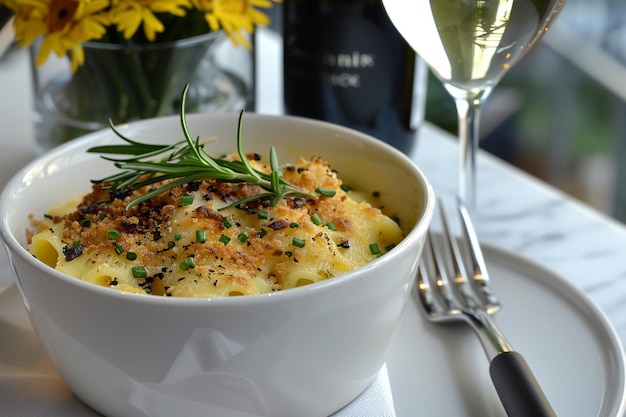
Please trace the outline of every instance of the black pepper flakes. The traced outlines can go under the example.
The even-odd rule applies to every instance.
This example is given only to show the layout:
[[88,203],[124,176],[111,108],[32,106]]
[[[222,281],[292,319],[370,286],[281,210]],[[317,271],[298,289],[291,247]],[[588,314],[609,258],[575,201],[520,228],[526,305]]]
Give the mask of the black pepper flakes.
[[200,188],[201,182],[199,181],[192,181],[188,183],[187,184],[187,191],[190,192],[194,192],[199,190]]
[[279,219],[279,220],[274,221],[267,225],[265,225],[275,231],[281,230],[286,228],[291,224],[287,221],[283,219]]
[[111,189],[110,194],[110,198],[113,200],[118,199],[122,200],[132,194],[132,190],[128,187],[126,187],[121,189],[115,188],[117,189]]
[[288,204],[293,208],[300,208],[306,205],[306,199],[302,197],[294,197],[288,199]]
[[78,243],[77,245],[69,246],[67,246],[67,245],[63,247],[63,253],[65,257],[66,261],[71,261],[82,255],[83,251],[84,251],[84,247],[82,243]]
[[94,203],[93,203],[83,207],[79,211],[83,214],[94,214],[98,213],[99,209],[99,208],[98,204]]

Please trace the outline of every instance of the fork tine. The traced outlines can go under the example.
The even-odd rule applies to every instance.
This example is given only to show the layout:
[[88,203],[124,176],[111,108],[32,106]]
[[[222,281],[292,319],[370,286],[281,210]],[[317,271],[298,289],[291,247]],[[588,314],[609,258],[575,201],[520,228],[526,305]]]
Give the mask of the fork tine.
[[440,266],[442,265],[439,252],[435,241],[431,231],[427,231],[424,247],[417,274],[416,282],[422,304],[427,314],[433,319],[443,318],[441,316],[453,314],[455,308],[453,298],[449,291],[449,286],[446,278]]
[[490,281],[486,266],[477,235],[470,218],[468,210],[461,199],[457,198],[457,209],[461,220],[462,232],[467,243],[466,247],[468,252],[471,269],[471,275],[476,290],[483,301],[484,306],[490,314],[494,313],[499,310],[501,306],[491,287]]
[[433,291],[430,283],[429,278],[433,272],[432,245],[429,234],[427,233],[422,254],[420,259],[416,277],[416,285],[418,290],[418,294],[420,298],[421,304],[428,316],[435,319],[439,313],[433,297]]
[[457,239],[450,225],[443,202],[439,201],[439,208],[443,229],[443,237],[445,252],[449,261],[444,263],[450,265],[452,269],[450,278],[450,282],[453,286],[460,294],[459,298],[467,307],[476,308],[480,306],[480,301],[476,297],[467,278],[468,276],[458,243]]
[[428,239],[431,253],[430,260],[432,264],[431,272],[429,275],[431,282],[435,287],[437,296],[440,301],[442,308],[446,310],[448,315],[457,314],[462,306],[458,304],[457,297],[452,293],[451,277],[445,267],[446,263],[445,255],[433,234],[429,229],[428,234]]
[[[501,307],[490,286],[484,260],[477,245],[478,241],[467,212],[462,204],[458,205],[458,214],[461,219],[463,232],[460,243],[451,226],[445,206],[440,199],[438,207],[443,228],[442,240],[435,238],[432,231],[428,230],[418,272],[417,281],[417,286],[422,303],[425,307],[426,313],[433,319],[449,317],[460,314],[464,308],[483,309],[490,313],[495,312]],[[466,260],[468,253],[470,257],[473,274],[468,274],[468,266]],[[467,249],[466,253],[462,253],[460,249]]]

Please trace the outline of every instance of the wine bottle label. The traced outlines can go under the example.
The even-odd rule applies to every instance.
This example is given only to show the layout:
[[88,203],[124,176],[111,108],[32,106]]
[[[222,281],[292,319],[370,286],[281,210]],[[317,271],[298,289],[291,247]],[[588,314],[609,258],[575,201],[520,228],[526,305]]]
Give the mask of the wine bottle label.
[[[423,121],[423,97],[425,93],[425,82],[419,71],[424,71],[414,52],[397,32],[385,14],[382,3],[352,0],[340,4],[324,3],[323,7],[314,1],[287,4],[284,29],[284,87],[285,109],[287,113],[324,120],[354,128],[383,140],[408,153],[415,142],[415,127]],[[419,98],[415,103],[414,94]],[[415,87],[423,89],[415,92]]]
[[353,124],[374,125],[378,114],[389,101],[393,83],[394,65],[392,51],[389,44],[385,42],[386,36],[376,25],[360,16],[329,14],[318,16],[301,25],[287,40],[286,63],[289,69],[288,78],[294,93],[302,97],[287,104],[291,111],[315,117]]

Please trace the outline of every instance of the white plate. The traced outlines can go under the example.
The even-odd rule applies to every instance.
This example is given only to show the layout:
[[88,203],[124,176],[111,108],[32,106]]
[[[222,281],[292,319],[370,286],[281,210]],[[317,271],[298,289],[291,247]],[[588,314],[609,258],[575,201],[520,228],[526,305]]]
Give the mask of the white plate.
[[[578,417],[611,417],[622,416],[626,408],[624,353],[619,339],[603,313],[578,290],[561,278],[537,265],[510,253],[486,247],[485,254],[489,272],[496,292],[501,299],[503,308],[495,317],[511,344],[524,355],[559,416]],[[464,324],[436,325],[427,322],[419,309],[417,297],[408,306],[401,329],[387,364],[397,417],[482,416],[505,416],[489,377],[486,357],[475,335]]]
[[[551,401],[558,415],[572,417],[620,417],[626,409],[626,392],[623,349],[612,327],[604,316],[584,295],[561,278],[526,260],[504,251],[486,247],[485,254],[494,286],[505,307],[495,317],[513,345],[524,354]],[[408,306],[403,323],[387,364],[397,417],[426,417],[505,416],[489,379],[486,358],[475,336],[464,325],[434,326],[424,320],[415,298]],[[54,416],[73,417],[93,417],[98,415],[73,397],[50,363],[32,329],[15,286],[11,285],[0,294],[0,410],[16,417]]]

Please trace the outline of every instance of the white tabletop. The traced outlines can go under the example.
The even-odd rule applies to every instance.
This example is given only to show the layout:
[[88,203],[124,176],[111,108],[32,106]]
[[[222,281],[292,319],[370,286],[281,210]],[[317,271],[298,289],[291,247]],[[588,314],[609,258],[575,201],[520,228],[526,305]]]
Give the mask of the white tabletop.
[[[508,250],[535,261],[566,279],[579,288],[604,311],[618,332],[622,342],[626,342],[626,240],[626,228],[621,224],[578,202],[549,186],[482,152],[478,160],[479,178],[478,204],[475,219],[480,239],[496,247]],[[0,64],[0,186],[23,164],[34,157],[33,136],[30,118],[30,76],[27,54],[21,51],[11,55]],[[456,184],[457,146],[453,138],[448,134],[427,123],[419,132],[418,145],[413,158],[430,180],[437,194],[444,196],[453,196]],[[0,256],[0,288],[10,284],[12,279],[6,257],[2,252]],[[259,103],[259,111],[272,113],[278,111],[274,101]],[[276,93],[275,85],[268,85],[262,94]]]

